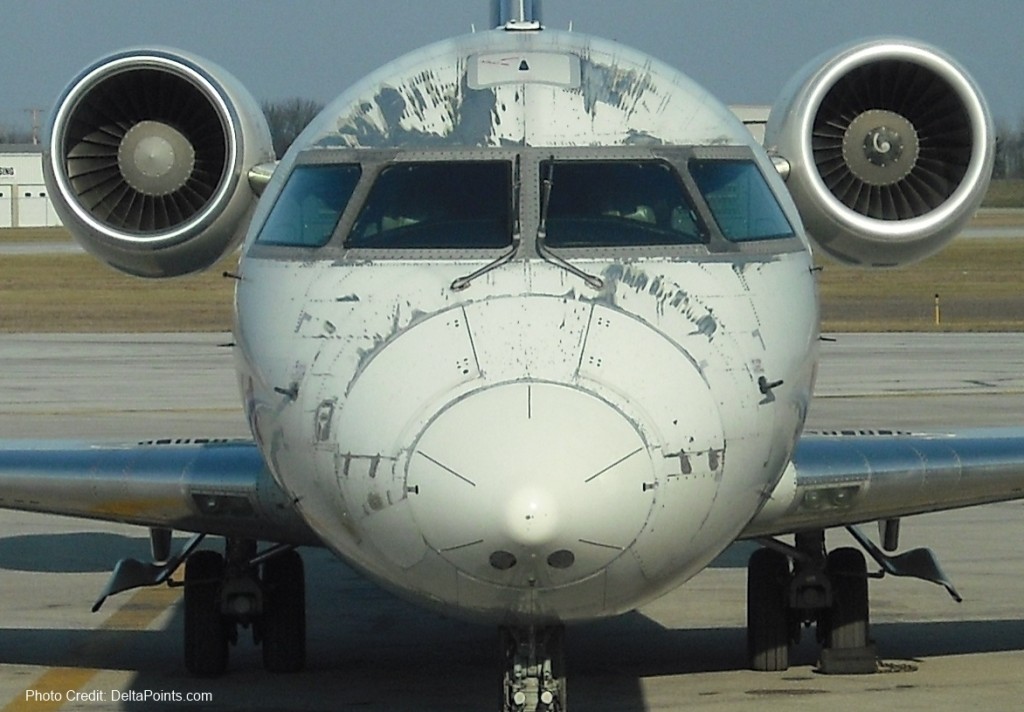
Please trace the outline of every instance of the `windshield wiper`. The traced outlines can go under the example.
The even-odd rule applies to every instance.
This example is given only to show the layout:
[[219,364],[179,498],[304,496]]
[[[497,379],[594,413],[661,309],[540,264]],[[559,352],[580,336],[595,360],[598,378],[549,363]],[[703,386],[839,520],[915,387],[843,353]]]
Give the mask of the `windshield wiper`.
[[518,234],[512,236],[512,243],[508,251],[504,253],[491,262],[485,265],[468,275],[463,276],[456,279],[451,283],[450,288],[454,291],[460,291],[469,287],[473,280],[511,261],[515,255],[520,244],[520,238]]
[[514,162],[513,191],[513,228],[510,248],[495,259],[470,274],[455,279],[449,287],[454,291],[460,291],[469,287],[473,280],[511,261],[517,252],[521,241],[521,231],[519,214],[521,185],[520,170],[520,158],[517,153]]
[[604,287],[604,282],[600,277],[590,274],[570,263],[563,257],[552,251],[546,246],[548,212],[550,205],[550,197],[553,184],[554,156],[549,162],[548,176],[542,180],[541,209],[540,219],[536,237],[536,246],[538,254],[544,261],[554,265],[582,279],[592,288],[599,290]]

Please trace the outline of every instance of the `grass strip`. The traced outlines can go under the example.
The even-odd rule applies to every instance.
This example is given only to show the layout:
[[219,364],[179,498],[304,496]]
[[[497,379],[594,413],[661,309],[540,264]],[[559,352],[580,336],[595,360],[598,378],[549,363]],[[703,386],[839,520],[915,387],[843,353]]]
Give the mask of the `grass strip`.
[[[938,255],[912,267],[893,270],[867,270],[845,267],[823,259],[819,280],[822,303],[822,327],[824,331],[1024,331],[1024,240],[975,238],[958,240]],[[167,280],[144,280],[121,275],[84,254],[5,255],[0,262],[0,332],[149,332],[222,331],[231,329],[234,281],[221,277],[223,271],[235,269],[237,257],[233,255],[203,274]],[[939,294],[940,322],[935,322],[935,294]]]
[[14,255],[0,257],[0,332],[145,332],[226,331],[231,329],[232,320],[234,280],[222,277],[223,271],[235,269],[238,256],[231,256],[202,274],[166,280],[146,280],[122,275],[86,254],[47,254],[43,255]]
[[[959,239],[934,257],[911,267],[889,270],[868,270],[846,267],[823,260],[819,281],[822,305],[822,329],[828,331],[1024,331],[1024,241],[1012,239]],[[936,324],[935,306],[936,294],[939,301],[939,320]]]

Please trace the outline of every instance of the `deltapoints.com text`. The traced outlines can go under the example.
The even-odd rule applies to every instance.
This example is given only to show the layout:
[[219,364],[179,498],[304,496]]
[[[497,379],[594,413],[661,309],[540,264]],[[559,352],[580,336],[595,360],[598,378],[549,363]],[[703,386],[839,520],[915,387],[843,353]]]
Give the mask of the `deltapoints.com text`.
[[25,702],[56,703],[208,703],[213,701],[213,692],[190,691],[186,692],[174,690],[92,690],[88,691],[70,690],[63,691],[26,689],[25,694]]

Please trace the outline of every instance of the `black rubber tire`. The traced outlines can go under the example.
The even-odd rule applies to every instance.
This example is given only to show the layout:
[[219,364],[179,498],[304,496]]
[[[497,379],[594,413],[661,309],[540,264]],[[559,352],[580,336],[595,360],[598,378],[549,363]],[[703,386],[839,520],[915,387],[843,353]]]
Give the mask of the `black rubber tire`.
[[[552,676],[558,683],[557,695],[550,705],[544,709],[554,712],[567,712],[567,676],[565,658],[565,627],[558,626],[537,631],[538,643],[544,647],[544,652],[550,659]],[[501,712],[515,712],[523,708],[515,704],[511,698],[518,647],[516,640],[516,632],[502,625],[499,629],[500,646],[502,654],[503,677]],[[526,701],[525,711],[529,712],[541,706],[538,699]]]
[[790,576],[789,563],[786,556],[773,550],[762,548],[752,554],[748,564],[747,609],[747,624],[748,658],[751,669],[758,671],[773,672],[788,670],[791,639],[788,600],[788,585]]
[[184,651],[185,667],[191,674],[208,677],[221,675],[226,671],[228,660],[229,636],[228,624],[220,609],[220,597],[224,572],[224,560],[220,553],[202,550],[194,553],[187,559],[185,567],[184,614]]
[[305,668],[306,648],[306,629],[304,567],[300,554],[296,551],[291,550],[275,556],[263,563],[262,578],[264,605],[261,621],[262,656],[265,669],[273,673],[295,673]]
[[869,602],[867,569],[864,555],[856,548],[840,548],[828,554],[826,569],[832,586],[832,605],[826,615],[827,623],[825,646],[831,649],[852,649],[863,648],[869,644]]

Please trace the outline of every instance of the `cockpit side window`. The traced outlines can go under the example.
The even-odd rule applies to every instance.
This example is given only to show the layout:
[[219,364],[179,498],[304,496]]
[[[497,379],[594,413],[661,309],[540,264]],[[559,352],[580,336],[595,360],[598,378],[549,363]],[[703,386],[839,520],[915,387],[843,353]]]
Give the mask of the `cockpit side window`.
[[725,239],[735,242],[788,238],[794,236],[794,230],[760,170],[752,160],[692,159],[689,163],[689,170]]
[[257,240],[258,244],[315,248],[324,246],[329,240],[360,178],[362,168],[355,164],[332,164],[328,165],[299,165],[294,168],[261,230]]
[[511,244],[513,219],[512,163],[508,161],[474,161],[448,162],[433,161],[418,163],[403,163],[386,167],[376,179],[346,241],[346,246],[352,248],[395,249],[439,249],[502,248]]
[[[674,168],[660,159],[603,161],[581,160],[544,161],[541,165],[541,204],[546,201],[546,243],[552,247],[589,247],[700,244],[705,242],[691,202]],[[546,181],[550,181],[550,191],[545,198]]]

